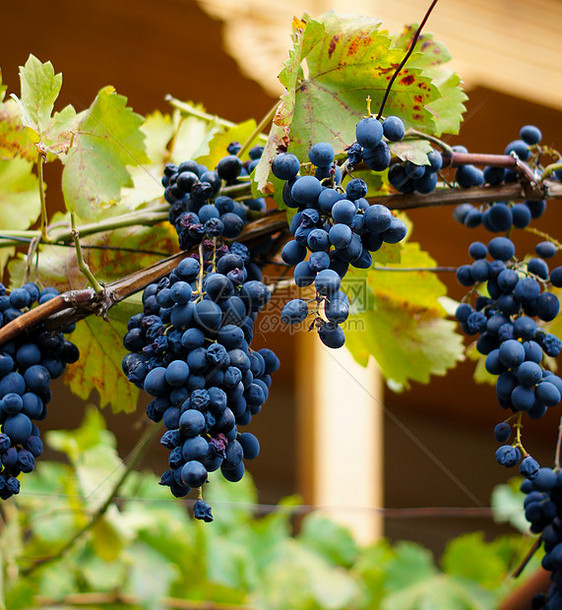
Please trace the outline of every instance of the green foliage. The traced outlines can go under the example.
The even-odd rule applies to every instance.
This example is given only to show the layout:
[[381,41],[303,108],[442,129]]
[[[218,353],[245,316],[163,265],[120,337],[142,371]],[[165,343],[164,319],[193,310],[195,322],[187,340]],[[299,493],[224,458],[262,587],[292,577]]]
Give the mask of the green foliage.
[[[488,544],[480,534],[470,534],[450,542],[443,556],[441,571],[428,551],[413,543],[401,542],[393,546],[384,539],[362,548],[344,528],[315,512],[306,517],[298,534],[292,532],[291,518],[297,498],[286,499],[265,517],[255,517],[256,492],[249,476],[235,485],[213,475],[206,499],[213,504],[216,519],[211,525],[191,520],[184,502],[173,499],[151,472],[132,472],[119,493],[119,508],[115,504],[62,555],[58,555],[69,539],[88,523],[93,511],[106,501],[124,467],[116,452],[115,438],[106,429],[100,412],[89,408],[81,426],[77,430],[49,432],[47,444],[68,456],[67,465],[41,461],[34,476],[27,476],[21,494],[5,506],[5,524],[0,534],[4,570],[19,567],[19,576],[4,579],[5,604],[11,609],[36,607],[38,600],[64,605],[68,594],[77,602],[93,592],[120,609],[119,594],[131,595],[140,607],[155,608],[164,596],[184,600],[247,605],[268,610],[301,609],[366,610],[427,607],[436,610],[455,608],[485,608],[491,610],[512,585],[504,578],[524,553],[526,541],[513,535]],[[23,571],[39,559],[52,558],[25,575]]]
[[507,483],[496,486],[492,492],[491,503],[494,513],[494,519],[498,522],[507,522],[514,528],[522,533],[529,533],[529,523],[525,518],[522,509],[523,503],[525,496],[520,490],[520,486],[522,479],[518,477],[513,477]]

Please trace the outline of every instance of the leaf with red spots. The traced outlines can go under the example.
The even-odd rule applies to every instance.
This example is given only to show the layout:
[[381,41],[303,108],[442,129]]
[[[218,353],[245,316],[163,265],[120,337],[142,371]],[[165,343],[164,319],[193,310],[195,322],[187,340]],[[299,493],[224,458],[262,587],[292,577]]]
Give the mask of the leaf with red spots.
[[[463,91],[460,77],[444,65],[450,60],[451,56],[443,44],[434,40],[432,34],[421,34],[414,50],[414,54],[408,62],[408,66],[421,68],[438,88],[440,93],[440,97],[426,106],[433,115],[435,126],[434,135],[438,136],[444,133],[456,134],[459,130],[465,108],[464,103],[468,98]],[[395,46],[402,49],[406,53],[418,25],[411,25],[404,28],[402,32],[394,41]],[[421,103],[423,97],[421,93],[413,97],[417,103]]]
[[[370,95],[372,112],[377,112],[389,82],[404,56],[403,49],[395,47],[388,33],[380,28],[382,22],[364,17],[339,17],[330,12],[320,21],[309,19],[298,40],[301,60],[298,75],[294,84],[294,110],[291,123],[291,149],[301,158],[313,142],[330,141],[339,152],[355,140],[355,124],[367,113],[366,97]],[[407,126],[430,131],[434,131],[433,116],[426,106],[439,98],[439,91],[421,69],[406,64],[396,80],[385,108],[385,115],[393,114],[401,117]],[[305,77],[304,61],[307,69]]]
[[[343,152],[355,139],[355,125],[367,112],[366,98],[370,95],[372,112],[377,114],[389,82],[405,54],[401,37],[397,46],[387,31],[381,29],[381,22],[367,17],[340,17],[331,12],[316,20],[306,16],[293,24],[293,47],[278,80],[286,87],[286,93],[282,95],[265,153],[256,173],[259,190],[265,191],[271,162],[277,153],[287,147],[303,161],[312,143],[324,141],[332,144],[337,152]],[[398,115],[407,126],[433,134],[442,132],[445,126],[457,127],[464,107],[455,101],[465,95],[454,91],[459,77],[444,76],[441,65],[446,59],[441,55],[437,67],[416,52],[411,57],[396,79],[384,110],[385,115]],[[424,163],[428,149],[427,143],[413,142],[394,147],[393,152],[401,158]],[[439,85],[443,86],[452,101],[443,100]],[[290,143],[286,138],[290,127]]]

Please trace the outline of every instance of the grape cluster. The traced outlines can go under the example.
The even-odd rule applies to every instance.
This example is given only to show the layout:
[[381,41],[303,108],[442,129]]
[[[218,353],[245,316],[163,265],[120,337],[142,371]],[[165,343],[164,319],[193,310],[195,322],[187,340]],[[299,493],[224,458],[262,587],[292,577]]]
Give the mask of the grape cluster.
[[[453,215],[458,222],[470,228],[474,228],[481,225],[487,230],[494,233],[509,231],[512,227],[519,228],[524,228],[528,226],[532,219],[541,217],[546,208],[546,200],[530,200],[522,202],[496,202],[478,207],[468,204],[463,204],[457,207]],[[505,183],[511,183],[517,181],[517,174],[515,170],[489,166],[481,170],[473,165],[467,164],[457,168],[455,172],[455,179],[458,185],[464,188],[486,184],[492,186],[496,186]],[[541,150],[539,145],[542,135],[539,129],[531,124],[521,127],[520,138],[509,143],[504,150],[505,155],[514,155],[520,160],[526,162],[530,160],[532,154],[540,155]],[[462,152],[468,152],[466,148],[457,146],[452,149]]]
[[[41,455],[43,448],[38,427],[31,420],[43,420],[47,413],[46,406],[51,399],[50,381],[62,375],[67,364],[76,362],[80,356],[76,346],[65,338],[63,333],[73,332],[74,324],[67,326],[62,332],[46,329],[43,323],[20,334],[14,339],[0,346],[0,422],[1,426],[0,441],[0,499],[6,499],[20,492],[19,474],[34,471],[35,459]],[[41,289],[31,282],[8,293],[4,285],[0,283],[0,327],[16,319],[36,303],[42,304],[60,293],[54,288]]]
[[[371,253],[376,251],[385,243],[399,243],[406,235],[407,229],[405,224],[382,205],[370,205],[366,199],[367,185],[362,179],[351,179],[344,188],[337,183],[341,178],[334,167],[334,150],[329,143],[317,143],[309,150],[309,159],[317,168],[314,175],[298,175],[301,168],[298,158],[290,153],[281,153],[272,162],[272,172],[277,178],[284,180],[283,199],[287,206],[297,210],[290,222],[290,229],[294,238],[286,243],[281,254],[285,263],[294,267],[294,280],[297,286],[304,287],[314,284],[316,290],[314,323],[323,343],[329,347],[336,348],[344,344],[345,337],[340,325],[347,318],[350,304],[340,288],[341,280],[346,274],[350,265],[359,268],[369,268],[372,263]],[[303,322],[309,314],[308,303],[302,299],[293,299],[284,307],[281,318],[285,323],[294,324]],[[322,307],[326,320],[318,314]]]
[[521,486],[521,490],[526,496],[524,502],[525,516],[530,525],[530,530],[536,534],[540,534],[540,540],[544,546],[545,554],[542,560],[542,567],[551,573],[552,585],[547,595],[541,594],[534,596],[531,608],[550,610],[562,608],[562,518],[562,472],[543,467],[539,469],[532,480],[525,480]]
[[353,167],[363,161],[368,168],[379,173],[389,168],[388,180],[395,189],[403,193],[411,193],[415,191],[426,194],[434,190],[437,184],[437,172],[441,169],[443,162],[441,154],[434,150],[428,154],[428,164],[418,165],[410,161],[391,163],[391,152],[387,142],[400,142],[405,136],[405,127],[403,122],[399,117],[390,116],[380,123],[373,115],[360,120],[356,127],[356,140],[347,151],[348,164]]
[[[183,259],[172,273],[146,288],[143,294],[143,311],[130,319],[123,344],[130,353],[123,359],[123,370],[130,381],[155,398],[147,406],[147,416],[154,421],[162,421],[167,429],[160,442],[170,450],[169,469],[162,475],[161,484],[169,486],[174,497],[183,497],[193,488],[201,488],[207,480],[208,473],[219,469],[227,480],[235,482],[241,480],[245,469],[243,459],[254,459],[259,453],[259,442],[251,433],[239,433],[238,428],[250,423],[268,397],[272,373],[280,366],[277,357],[270,349],[252,350],[253,325],[258,313],[270,299],[269,289],[262,283],[259,268],[251,265],[249,248],[240,243],[220,247],[206,239],[200,249],[203,259],[196,255]],[[206,521],[212,520],[210,509],[201,499],[195,506],[194,515]]]
[[[461,303],[455,312],[464,332],[470,336],[479,335],[476,345],[478,352],[486,356],[485,367],[490,374],[497,375],[496,394],[500,406],[515,413],[524,412],[534,419],[542,417],[548,408],[559,405],[562,395],[562,379],[541,366],[544,356],[556,357],[560,354],[562,344],[559,338],[541,328],[542,322],[552,321],[559,312],[558,296],[544,288],[562,286],[562,267],[557,267],[550,271],[547,262],[539,256],[523,261],[516,261],[514,243],[506,237],[495,237],[486,245],[481,242],[473,242],[468,249],[473,263],[458,268],[457,277],[462,286],[474,287],[471,293],[477,295],[474,306],[467,302]],[[512,445],[505,444],[497,448],[496,459],[502,466],[514,466],[520,462],[522,445],[517,437]],[[538,469],[538,463],[526,455],[520,465],[520,473],[529,477]],[[496,441],[505,443],[511,435],[511,426],[505,421],[495,428]],[[556,247],[550,241],[537,245],[537,252],[549,256],[556,252]],[[487,296],[478,295],[479,288],[485,285]],[[492,260],[486,258],[489,253]]]
[[264,148],[257,145],[249,151],[250,161],[244,162],[235,154],[240,148],[239,143],[231,143],[228,148],[229,154],[220,160],[215,170],[211,170],[193,160],[188,160],[178,164],[169,164],[165,166],[162,182],[166,201],[170,204],[169,221],[175,228],[178,235],[179,245],[182,250],[189,250],[204,239],[222,236],[226,238],[235,238],[239,236],[247,220],[248,210],[265,211],[265,202],[263,198],[246,200],[244,204],[236,201],[229,197],[219,195],[220,187],[236,184],[250,174],[258,163]]

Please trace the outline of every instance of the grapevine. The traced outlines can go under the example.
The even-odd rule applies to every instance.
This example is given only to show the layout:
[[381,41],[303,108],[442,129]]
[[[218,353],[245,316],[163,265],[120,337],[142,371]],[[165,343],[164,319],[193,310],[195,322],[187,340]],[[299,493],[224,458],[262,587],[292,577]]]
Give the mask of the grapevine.
[[[101,91],[87,111],[58,116],[48,100],[38,113],[28,89],[3,104],[21,155],[0,156],[0,162],[21,163],[33,183],[37,205],[25,226],[8,225],[0,232],[0,245],[13,259],[3,271],[9,282],[0,286],[0,499],[5,500],[20,493],[20,473],[31,473],[43,449],[36,421],[44,420],[51,397],[49,386],[70,365],[70,376],[84,373],[80,331],[84,319],[109,320],[125,311],[127,322],[120,325],[123,355],[117,386],[135,401],[140,390],[151,396],[145,417],[165,427],[159,443],[170,453],[159,483],[180,499],[192,492],[194,518],[212,523],[212,508],[205,498],[210,473],[218,470],[229,483],[242,480],[248,460],[258,459],[260,444],[253,432],[245,431],[275,389],[271,377],[284,362],[270,348],[255,348],[254,331],[278,286],[290,284],[293,292],[277,311],[284,329],[291,325],[315,334],[328,349],[349,348],[356,358],[381,355],[374,324],[382,319],[399,338],[407,324],[421,348],[429,325],[437,338],[419,374],[399,367],[382,370],[389,383],[402,388],[452,367],[465,356],[462,340],[441,306],[427,306],[427,300],[444,296],[442,285],[434,276],[422,296],[393,290],[375,275],[381,269],[420,274],[445,268],[407,262],[410,257],[426,260],[412,240],[411,223],[404,211],[422,207],[455,206],[453,217],[466,230],[482,227],[492,235],[486,243],[474,240],[467,251],[471,261],[456,268],[456,278],[467,291],[453,317],[479,355],[506,417],[494,428],[497,464],[520,469],[526,519],[546,553],[541,565],[552,574],[552,588],[533,600],[533,608],[556,608],[562,605],[562,479],[557,455],[554,467],[540,465],[522,432],[528,419],[539,419],[562,402],[562,378],[554,371],[562,343],[552,326],[558,315],[562,268],[548,263],[562,247],[558,239],[531,226],[562,193],[561,153],[544,143],[539,127],[527,124],[502,152],[471,153],[462,146],[448,146],[443,134],[457,131],[464,108],[462,95],[447,103],[447,87],[461,88],[438,59],[434,67],[425,48],[438,52],[442,47],[422,32],[435,1],[418,28],[392,40],[374,26],[330,15],[294,21],[293,50],[279,77],[286,93],[259,124],[240,126],[210,117],[201,110],[169,97],[175,113],[162,151],[149,160],[140,126],[146,125],[110,87]],[[63,165],[62,189],[68,214],[50,217],[42,165],[56,161]],[[189,119],[205,132],[204,140],[193,158],[180,158],[176,146]],[[60,90],[53,68],[32,56],[22,71],[22,83],[33,73]],[[326,122],[326,110],[311,92],[319,84],[335,88],[338,113]],[[533,253],[517,252],[517,231],[535,232],[541,239]],[[133,181],[149,163],[160,177],[145,193]],[[100,115],[136,154],[126,153],[102,134]],[[358,311],[353,296],[353,281],[365,284],[369,298]],[[385,48],[374,74],[358,72],[352,47],[359,65],[368,65]],[[349,87],[330,81],[333,66],[357,86]],[[349,322],[355,319],[367,324],[361,337]],[[90,178],[103,164],[108,180]],[[130,252],[142,257],[142,265],[126,257]],[[306,55],[309,69],[305,78],[301,64]],[[357,51],[357,38],[371,43]],[[86,395],[97,386],[88,379]]]

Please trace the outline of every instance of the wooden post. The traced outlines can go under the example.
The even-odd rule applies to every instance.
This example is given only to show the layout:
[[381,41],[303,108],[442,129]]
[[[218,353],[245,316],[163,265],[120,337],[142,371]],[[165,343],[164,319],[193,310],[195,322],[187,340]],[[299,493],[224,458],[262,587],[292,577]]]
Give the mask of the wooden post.
[[383,534],[383,521],[381,513],[375,509],[383,506],[383,440],[382,436],[383,414],[383,385],[381,375],[373,360],[366,369],[357,364],[345,347],[334,351],[324,346],[314,332],[299,334],[299,354],[297,370],[298,414],[298,469],[301,493],[305,502],[319,506],[322,511],[338,522],[350,528],[359,542],[368,544]]

